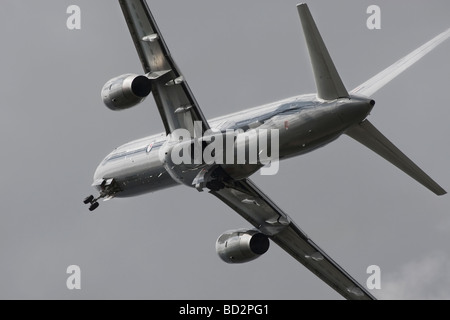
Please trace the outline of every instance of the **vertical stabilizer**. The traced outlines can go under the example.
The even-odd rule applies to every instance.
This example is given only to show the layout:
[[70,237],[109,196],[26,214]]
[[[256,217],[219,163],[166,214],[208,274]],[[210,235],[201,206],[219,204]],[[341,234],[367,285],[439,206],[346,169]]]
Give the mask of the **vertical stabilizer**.
[[307,4],[302,3],[297,6],[302,25],[305,38],[308,48],[316,84],[318,97],[325,100],[333,100],[335,99],[349,97],[349,95],[338,73],[326,47],[314,21]]

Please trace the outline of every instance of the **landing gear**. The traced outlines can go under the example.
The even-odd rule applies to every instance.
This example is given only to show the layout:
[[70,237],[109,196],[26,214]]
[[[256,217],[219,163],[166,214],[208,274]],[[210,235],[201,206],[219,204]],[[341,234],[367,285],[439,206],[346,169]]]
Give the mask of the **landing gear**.
[[89,211],[94,211],[99,205],[98,200],[104,196],[100,195],[100,196],[96,198],[95,199],[93,195],[90,195],[84,199],[83,202],[85,204],[90,204],[89,209]]
[[96,209],[97,207],[98,209],[99,204],[98,202],[94,202],[90,205],[89,210],[90,211],[92,211]]
[[216,191],[216,192],[221,190],[221,189],[225,188],[225,184],[222,181],[218,180],[213,180],[206,183],[206,187],[210,189],[212,191]]
[[114,198],[115,194],[116,194],[122,190],[120,188],[113,178],[109,179],[100,179],[95,181],[93,185],[99,190],[100,194],[96,198],[92,195],[87,196],[83,201],[83,203],[89,205],[89,211],[93,211],[99,207],[99,200],[102,199],[105,201]]
[[85,204],[92,203],[93,199],[94,201],[94,197],[95,196],[91,195],[87,197],[86,197],[83,202]]
[[198,191],[202,192],[205,187],[211,190],[217,192],[226,187],[225,182],[228,176],[222,168],[217,166],[217,167],[204,168],[200,170],[195,178],[192,183]]

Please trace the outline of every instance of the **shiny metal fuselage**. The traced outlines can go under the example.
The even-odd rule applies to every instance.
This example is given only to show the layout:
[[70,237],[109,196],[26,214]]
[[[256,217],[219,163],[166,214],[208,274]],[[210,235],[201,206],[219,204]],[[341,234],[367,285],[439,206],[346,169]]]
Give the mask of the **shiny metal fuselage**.
[[[249,129],[276,129],[279,133],[279,159],[281,160],[310,152],[335,140],[350,127],[363,121],[372,109],[374,102],[366,98],[358,97],[345,98],[331,101],[319,101],[314,93],[295,97],[217,118],[208,121],[210,127],[222,132],[240,129],[245,131]],[[102,185],[97,182],[113,179],[120,192],[114,193],[114,197],[128,197],[156,191],[180,184],[192,186],[192,182],[197,174],[204,166],[176,166],[166,162],[167,154],[171,138],[162,133],[130,142],[115,149],[98,166],[94,175],[94,185],[102,192]],[[261,168],[262,164],[227,164],[222,166],[228,175],[236,179],[246,178]]]

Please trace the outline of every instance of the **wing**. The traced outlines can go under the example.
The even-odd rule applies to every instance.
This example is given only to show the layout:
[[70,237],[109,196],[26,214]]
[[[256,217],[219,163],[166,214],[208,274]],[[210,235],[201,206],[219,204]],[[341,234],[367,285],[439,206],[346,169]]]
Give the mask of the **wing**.
[[145,0],[119,0],[120,4],[130,32],[144,70],[148,78],[152,79],[152,92],[163,121],[167,135],[177,129],[181,128],[189,130],[193,137],[194,131],[194,121],[201,121],[202,125],[202,133],[209,128],[208,124],[197,103],[185,79],[174,61]]
[[209,191],[233,209],[254,226],[267,235],[276,243],[287,252],[345,298],[351,300],[375,300],[375,297],[371,294],[334,261],[321,249],[274,203],[248,179],[239,181],[233,181],[224,189],[217,191]]

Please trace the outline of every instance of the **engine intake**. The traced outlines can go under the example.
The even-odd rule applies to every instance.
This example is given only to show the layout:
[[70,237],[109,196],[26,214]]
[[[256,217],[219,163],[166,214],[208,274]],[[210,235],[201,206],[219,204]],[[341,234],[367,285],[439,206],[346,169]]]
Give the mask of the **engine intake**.
[[216,251],[222,260],[227,263],[243,263],[251,261],[259,257],[263,254],[266,253],[270,246],[270,242],[267,236],[256,230],[249,230],[244,229],[240,230],[235,230],[227,231],[218,238],[216,244]]
[[150,79],[145,76],[133,74],[125,74],[108,81],[102,88],[102,99],[105,105],[110,109],[116,111],[130,108],[142,102],[150,93],[152,88]]

